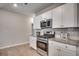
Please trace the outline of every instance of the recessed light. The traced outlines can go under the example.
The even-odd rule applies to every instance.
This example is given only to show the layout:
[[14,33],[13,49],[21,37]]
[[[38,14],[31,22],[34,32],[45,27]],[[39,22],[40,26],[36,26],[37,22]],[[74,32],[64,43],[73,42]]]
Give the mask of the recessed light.
[[17,4],[13,4],[14,8],[15,7],[19,6]]

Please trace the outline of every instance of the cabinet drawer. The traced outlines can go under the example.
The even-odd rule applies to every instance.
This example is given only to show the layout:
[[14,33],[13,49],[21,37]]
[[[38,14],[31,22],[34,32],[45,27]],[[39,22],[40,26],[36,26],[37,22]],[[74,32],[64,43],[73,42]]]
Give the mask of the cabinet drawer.
[[66,44],[53,41],[53,45],[63,48],[66,48],[65,45],[66,47]]
[[71,51],[76,51],[76,46],[68,45],[67,43],[66,48],[66,49],[73,50]]
[[51,43],[55,46],[62,47],[60,48],[65,48],[69,50],[76,51],[76,46],[71,45],[58,42],[52,41],[49,42]]

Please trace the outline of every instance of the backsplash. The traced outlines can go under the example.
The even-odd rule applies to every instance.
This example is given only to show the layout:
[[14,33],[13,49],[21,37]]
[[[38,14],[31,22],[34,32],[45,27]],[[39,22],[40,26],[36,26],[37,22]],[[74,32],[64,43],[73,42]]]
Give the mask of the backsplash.
[[63,28],[51,29],[52,28],[46,29],[42,29],[34,30],[34,34],[32,35],[36,36],[36,34],[35,33],[39,31],[39,32],[44,33],[47,31],[51,31],[53,33],[55,30],[55,35],[56,37],[60,37],[60,34],[63,33],[64,34],[69,33],[70,39],[79,40],[79,28],[75,27],[77,28]]
[[33,29],[33,33],[32,31],[34,37],[35,35],[36,37],[36,32],[40,32],[42,30],[38,29]]
[[62,29],[53,29],[56,33],[57,36],[61,34],[59,33],[62,33],[63,31],[64,34],[69,33],[70,39],[79,40],[79,28],[64,28]]

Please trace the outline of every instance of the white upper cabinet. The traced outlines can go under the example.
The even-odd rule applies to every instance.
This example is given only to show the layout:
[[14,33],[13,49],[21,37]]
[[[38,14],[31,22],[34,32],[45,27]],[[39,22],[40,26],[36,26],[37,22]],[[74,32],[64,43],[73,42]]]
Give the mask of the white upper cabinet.
[[63,7],[63,23],[64,27],[77,27],[77,10],[76,6],[77,8],[76,4],[70,3],[68,4],[64,4]]
[[53,13],[52,17],[53,21],[53,26],[52,24],[53,28],[60,28],[62,25],[62,6],[60,6],[58,7],[54,9],[53,8]]
[[48,11],[44,13],[41,15],[41,16],[43,20],[46,19],[51,19],[52,17],[52,11]]
[[48,11],[44,13],[35,17],[34,18],[34,24],[33,29],[41,29],[40,25],[40,21],[50,19],[52,19],[52,15],[51,11]]
[[75,6],[77,7],[75,8],[77,11],[76,13],[77,17],[76,15],[77,23],[77,27],[79,27],[79,4],[78,2]]
[[46,12],[40,15],[35,17],[34,20],[34,27],[32,28],[37,29],[41,29],[40,25],[40,21],[50,19],[52,19],[52,28],[60,28],[73,27],[79,27],[79,19],[78,14],[79,16],[79,10],[78,12],[79,8],[79,4],[71,3],[66,3],[68,4],[64,4],[60,6],[55,8],[52,10]]
[[37,15],[34,19],[34,21],[33,26],[34,24],[33,29],[41,29],[40,24],[41,18],[40,14],[38,17]]
[[53,18],[52,16],[53,22],[53,28],[60,28],[73,27],[78,27],[78,23],[77,14],[77,4],[69,3],[67,4],[65,4],[58,7],[54,9],[53,9],[52,13],[53,11],[53,16],[52,14]]

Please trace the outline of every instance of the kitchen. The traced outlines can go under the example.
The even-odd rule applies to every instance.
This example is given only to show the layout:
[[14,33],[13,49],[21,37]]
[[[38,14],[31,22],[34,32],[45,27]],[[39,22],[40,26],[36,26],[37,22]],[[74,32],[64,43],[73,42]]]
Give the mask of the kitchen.
[[[30,37],[30,46],[36,50],[37,50],[37,51],[40,55],[47,56],[78,56],[79,54],[79,21],[78,17],[79,13],[78,8],[79,10],[79,4],[77,3],[65,3],[67,4],[62,4],[58,6],[53,8],[53,9],[50,7],[47,8],[38,13],[35,17],[34,15],[33,22],[32,31],[32,35]],[[42,12],[45,11],[44,13]]]
[[79,16],[78,18],[79,12],[79,3],[3,3],[1,4],[0,2],[0,56],[79,56]]

